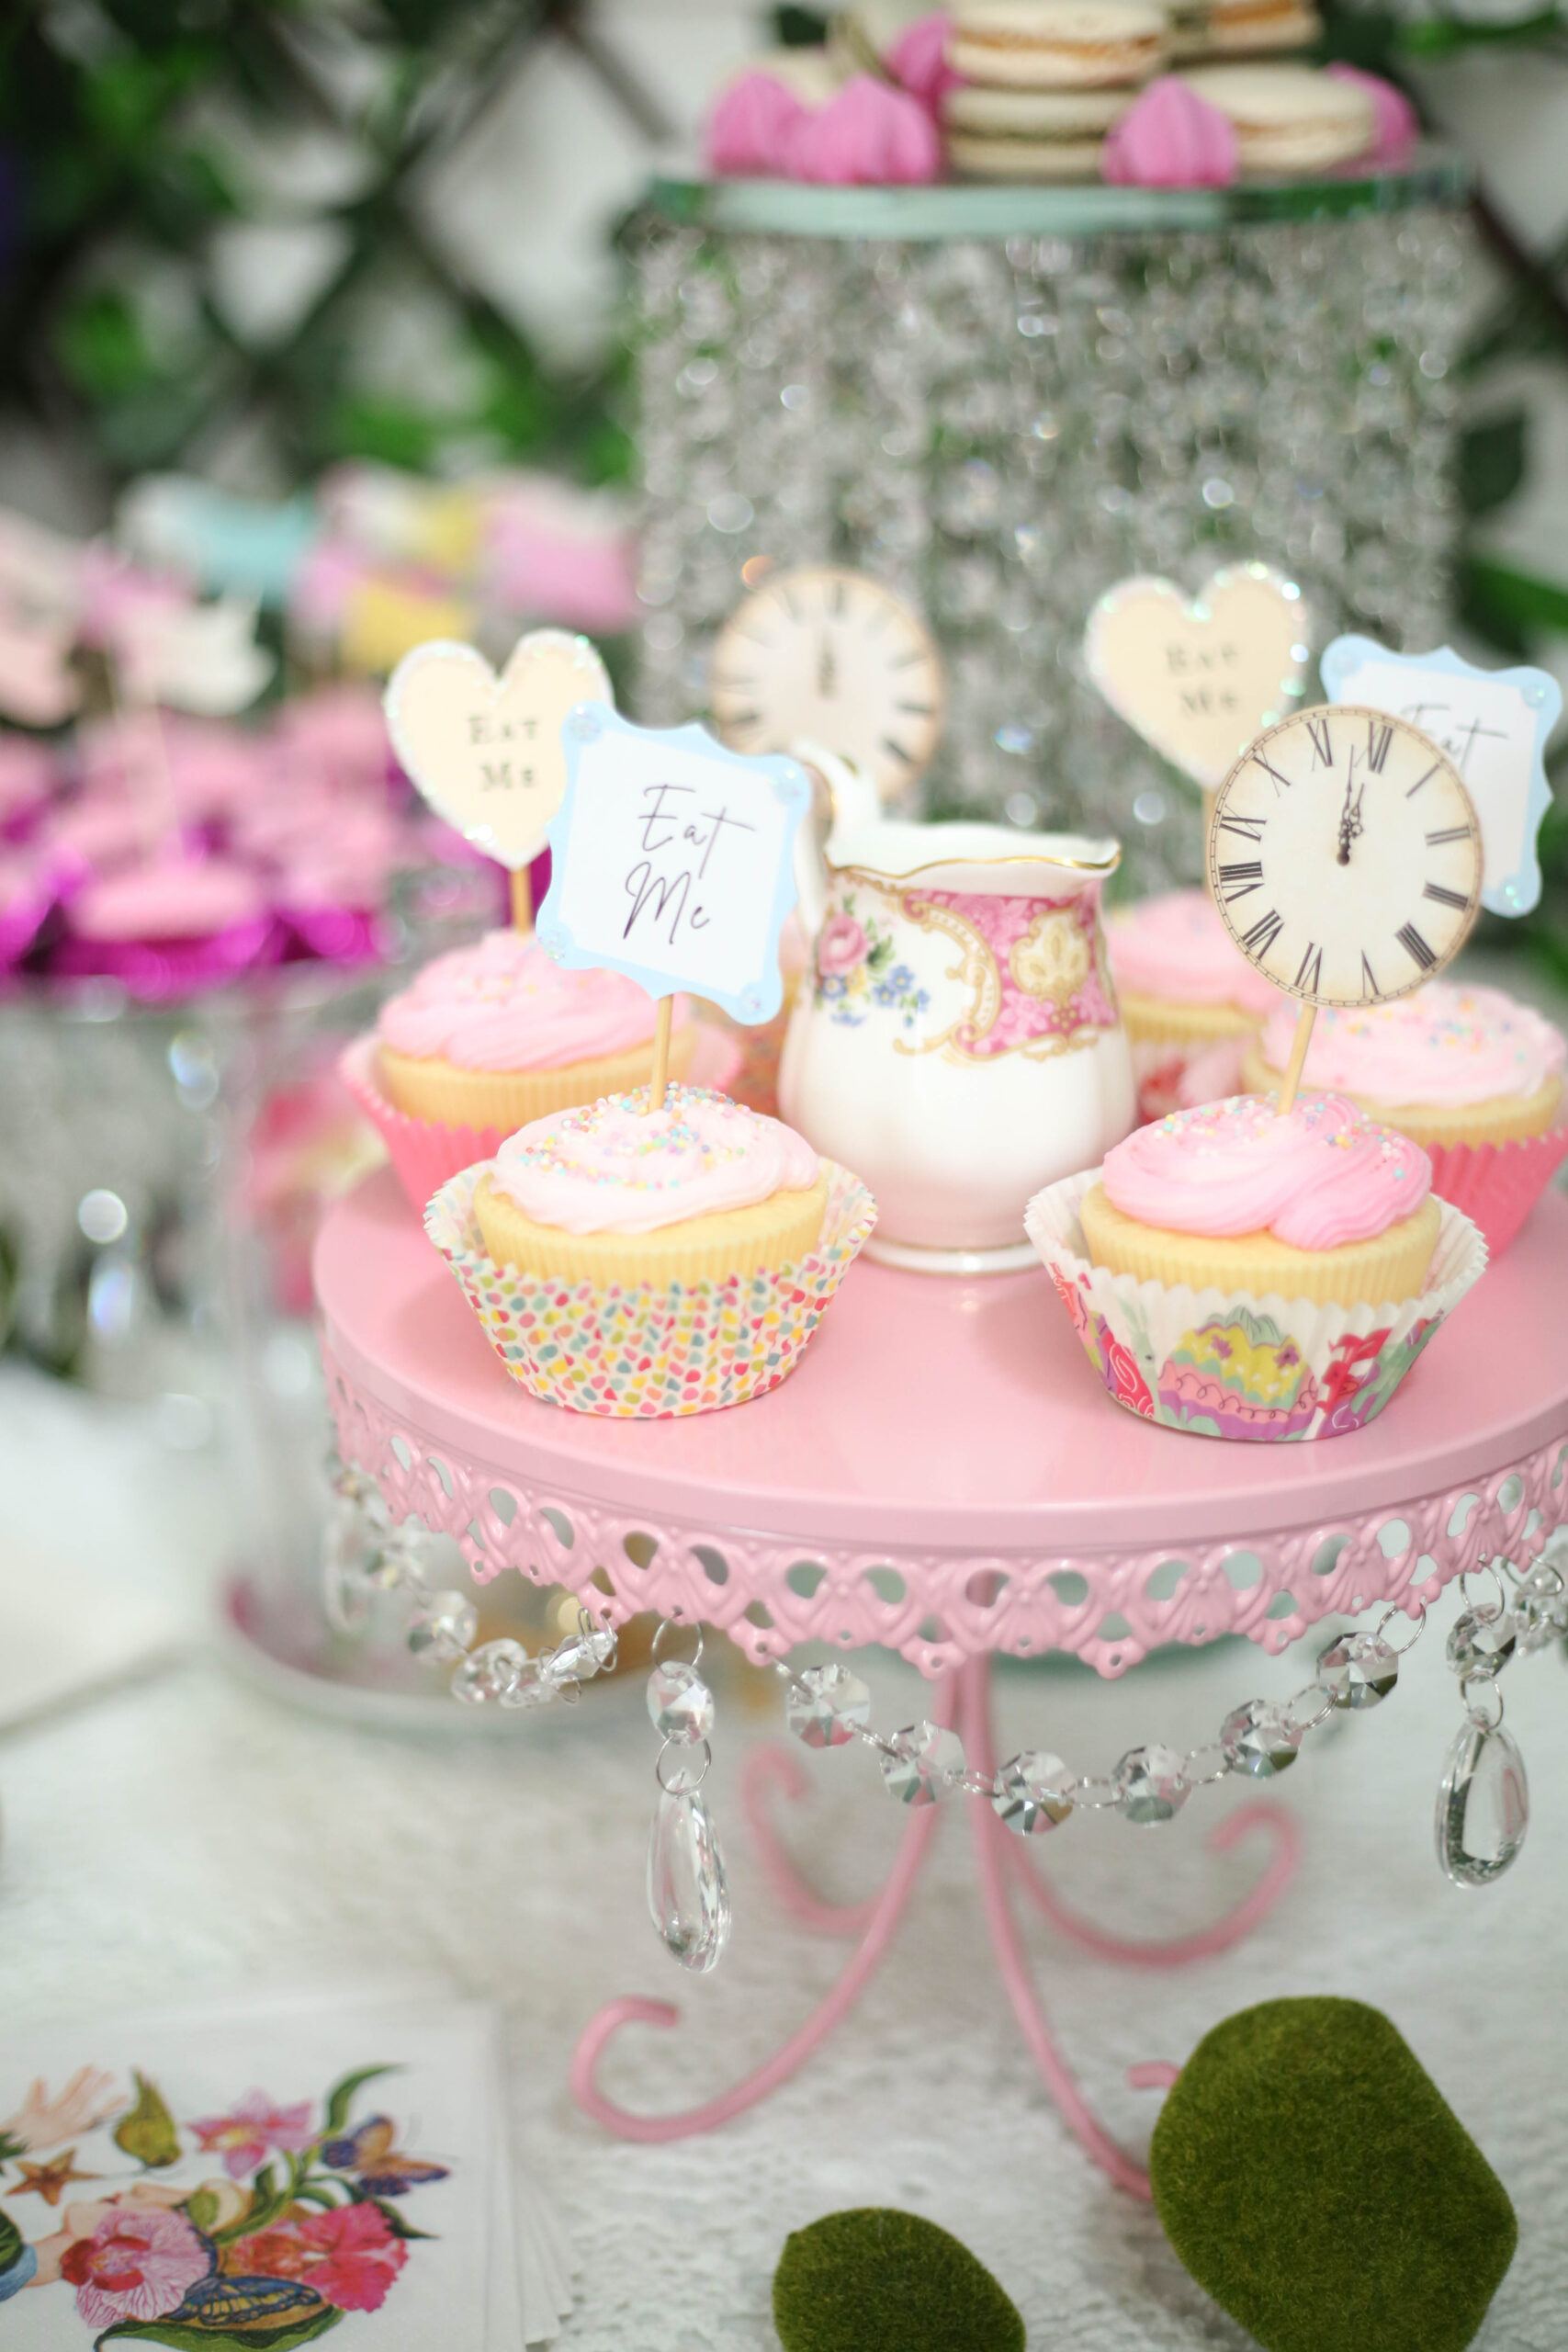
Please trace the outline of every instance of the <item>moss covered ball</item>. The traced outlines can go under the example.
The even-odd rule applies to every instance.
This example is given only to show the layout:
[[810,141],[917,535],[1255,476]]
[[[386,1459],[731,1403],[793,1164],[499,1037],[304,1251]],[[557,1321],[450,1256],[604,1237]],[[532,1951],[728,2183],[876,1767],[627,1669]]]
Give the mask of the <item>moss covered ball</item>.
[[1379,2010],[1351,1999],[1314,1997],[1273,2000],[1228,2018],[1200,2042],[1168,2096],[1153,2136],[1150,2166],[1156,2208],[1177,2255],[1196,2281],[1269,2352],[1461,2352],[1472,2339],[1514,2255],[1517,2223],[1506,2191],[1394,2027]]
[[928,2221],[898,2210],[870,2208],[830,2213],[788,2237],[773,2279],[773,2322],[785,2352],[1024,2352],[1025,2332],[1021,2317],[991,2274],[957,2239]]

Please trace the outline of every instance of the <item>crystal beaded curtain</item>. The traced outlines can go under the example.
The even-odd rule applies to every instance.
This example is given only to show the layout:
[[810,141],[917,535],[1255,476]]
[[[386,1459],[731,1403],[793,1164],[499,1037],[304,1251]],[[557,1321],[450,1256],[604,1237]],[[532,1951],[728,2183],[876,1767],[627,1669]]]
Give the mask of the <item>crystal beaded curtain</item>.
[[1370,629],[1399,649],[1437,645],[1447,634],[1455,364],[1469,238],[1461,215],[1425,204],[1393,215],[1182,232],[901,242],[732,233],[643,220],[637,237],[645,513],[640,718],[671,724],[704,704],[705,659],[716,626],[739,600],[747,560],[849,562],[881,576],[921,605],[942,639],[953,692],[945,744],[926,792],[931,813],[998,813],[1023,826],[1107,824],[1127,844],[1127,880],[1149,888],[1198,875],[1198,800],[1106,710],[1082,675],[1079,645],[1088,607],[1118,577],[1151,570],[1196,589],[1220,563],[1261,557],[1300,580],[1314,605],[1316,648],[1348,626]]

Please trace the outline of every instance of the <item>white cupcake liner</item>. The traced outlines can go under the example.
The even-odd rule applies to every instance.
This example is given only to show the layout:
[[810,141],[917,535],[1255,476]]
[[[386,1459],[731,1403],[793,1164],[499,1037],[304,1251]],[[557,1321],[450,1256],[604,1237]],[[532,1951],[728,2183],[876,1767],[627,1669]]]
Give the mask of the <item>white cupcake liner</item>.
[[468,1168],[443,1183],[424,1210],[425,1232],[449,1264],[505,1369],[536,1396],[570,1410],[614,1417],[674,1417],[720,1408],[750,1400],[777,1385],[793,1370],[829,1303],[875,1223],[875,1204],[863,1182],[837,1163],[824,1159],[829,1189],[819,1241],[798,1263],[716,1282],[624,1285],[552,1280],[497,1263],[487,1251],[473,1207],[473,1194],[490,1162]]
[[1472,1219],[1445,1201],[1430,1270],[1420,1294],[1401,1301],[1345,1307],[1303,1299],[1143,1280],[1097,1265],[1089,1257],[1077,1210],[1102,1172],[1098,1167],[1047,1186],[1027,1204],[1025,1227],[1066,1306],[1095,1372],[1116,1404],[1161,1426],[1211,1437],[1248,1442],[1292,1442],[1348,1433],[1376,1418],[1452,1308],[1482,1275],[1488,1261],[1485,1240]]

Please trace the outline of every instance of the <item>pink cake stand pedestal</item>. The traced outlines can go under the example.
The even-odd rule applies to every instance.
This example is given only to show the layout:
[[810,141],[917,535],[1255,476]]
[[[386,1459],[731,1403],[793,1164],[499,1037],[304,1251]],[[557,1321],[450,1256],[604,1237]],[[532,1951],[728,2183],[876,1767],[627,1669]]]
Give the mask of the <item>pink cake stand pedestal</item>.
[[[391,1511],[455,1536],[481,1581],[506,1567],[575,1590],[613,1623],[644,1611],[720,1626],[758,1663],[807,1643],[892,1647],[939,1684],[933,1712],[958,1727],[972,1767],[992,1769],[988,1658],[1067,1649],[1113,1677],[1164,1643],[1201,1644],[1235,1632],[1278,1652],[1323,1618],[1390,1603],[1415,1616],[1452,1577],[1494,1555],[1528,1558],[1568,1512],[1568,1200],[1548,1195],[1516,1245],[1459,1308],[1381,1417],[1359,1432],[1311,1443],[1244,1445],[1181,1436],[1121,1410],[1096,1384],[1043,1271],[964,1283],[857,1263],[795,1374],[770,1396],[727,1413],[638,1422],[572,1415],[535,1400],[506,1375],[446,1269],[385,1171],[338,1204],[322,1227],[314,1261],[323,1358],[342,1453],[376,1479]],[[572,2071],[578,2100],[613,2131],[652,2141],[705,2130],[745,2109],[786,2077],[848,2009],[886,1951],[927,1849],[936,1809],[913,1812],[890,1879],[873,1905],[834,1912],[798,1883],[769,1823],[764,1797],[797,1786],[794,1756],[764,1749],[752,1759],[748,1805],[770,1876],[802,1925],[858,1937],[856,1953],[832,1995],[766,2066],[718,2099],[682,2115],[640,2118],[615,2105],[596,2086],[598,2056],[624,2022],[674,2023],[668,2004],[613,2003],[584,2033]],[[1109,1958],[1141,1965],[1179,1963],[1224,1948],[1253,1926],[1291,1878],[1296,1831],[1276,1806],[1244,1807],[1217,1834],[1224,1843],[1267,1825],[1273,1847],[1267,1872],[1236,1913],[1177,1946],[1123,1946],[1068,1914],[987,1804],[970,1809],[988,1926],[1021,2029],[1070,2126],[1121,2185],[1146,2195],[1146,2177],[1097,2123],[1055,2047],[1027,1974],[1005,1886],[1010,1865],[1055,1925]]]

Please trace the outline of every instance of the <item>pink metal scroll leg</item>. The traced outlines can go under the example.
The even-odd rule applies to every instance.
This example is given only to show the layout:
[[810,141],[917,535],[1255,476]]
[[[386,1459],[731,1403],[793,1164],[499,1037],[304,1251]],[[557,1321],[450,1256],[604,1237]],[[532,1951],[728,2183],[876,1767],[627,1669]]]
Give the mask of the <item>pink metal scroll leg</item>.
[[742,1767],[741,1800],[753,1845],[775,1897],[794,1918],[811,1932],[826,1936],[863,1935],[876,1914],[878,1897],[852,1905],[833,1905],[820,1899],[800,1876],[777,1836],[766,1800],[774,1789],[796,1804],[808,1794],[809,1781],[795,1751],[778,1743],[760,1744],[748,1751]]
[[1280,1807],[1262,1803],[1239,1806],[1213,1830],[1205,1842],[1212,1852],[1224,1852],[1253,1830],[1269,1832],[1275,1849],[1266,1871],[1235,1908],[1213,1926],[1188,1936],[1162,1941],[1131,1941],[1105,1933],[1070,1909],[1049,1886],[1019,1838],[1009,1839],[1013,1868],[1036,1905],[1052,1925],[1071,1940],[1100,1957],[1127,1965],[1154,1968],[1180,1966],[1221,1953],[1250,1933],[1277,1904],[1293,1880],[1302,1858],[1303,1838],[1295,1818]]
[[[1022,2035],[1070,2131],[1117,2186],[1145,2200],[1152,2195],[1147,2174],[1108,2134],[1091,2110],[1056,2048],[1028,1973],[1006,1893],[1006,1849],[1012,1837],[987,1803],[975,1799],[970,1808],[976,1862],[988,1926],[998,1967]],[[962,1727],[970,1764],[982,1772],[990,1770],[988,1664],[984,1658],[970,1661],[958,1671],[963,1689]]]
[[[734,2119],[761,2100],[791,2076],[851,2008],[886,1954],[919,1871],[939,1816],[935,1806],[911,1814],[892,1871],[874,1905],[868,1928],[853,1957],[831,1992],[773,2058],[728,2091],[695,2108],[663,2117],[641,2117],[619,2106],[598,2088],[595,2078],[602,2052],[623,2025],[635,2022],[671,2028],[680,2021],[677,2007],[663,2001],[630,1996],[608,2004],[586,2027],[575,2050],[570,2077],[573,2098],[588,2115],[622,2139],[656,2144],[705,2132]],[[944,1725],[951,1725],[959,1702],[953,1677],[942,1689],[935,1716]]]

